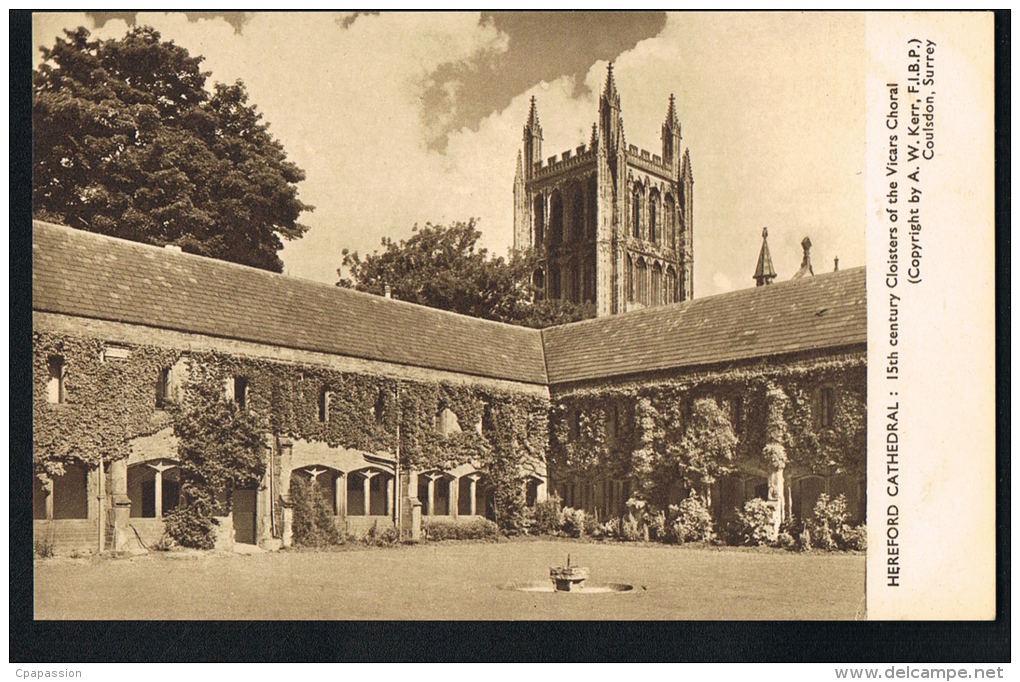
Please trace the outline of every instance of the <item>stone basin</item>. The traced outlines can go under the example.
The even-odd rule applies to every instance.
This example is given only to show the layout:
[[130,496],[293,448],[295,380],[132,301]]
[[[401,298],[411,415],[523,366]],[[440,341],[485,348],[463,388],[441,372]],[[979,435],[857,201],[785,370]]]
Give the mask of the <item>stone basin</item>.
[[584,583],[589,576],[589,569],[586,567],[568,566],[554,567],[550,567],[550,577],[554,584],[557,591],[564,591],[569,592],[583,589]]

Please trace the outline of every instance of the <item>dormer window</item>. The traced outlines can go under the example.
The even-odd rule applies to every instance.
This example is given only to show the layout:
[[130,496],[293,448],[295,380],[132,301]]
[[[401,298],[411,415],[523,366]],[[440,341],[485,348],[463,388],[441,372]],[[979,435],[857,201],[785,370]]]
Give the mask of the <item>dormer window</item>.
[[54,404],[61,404],[65,402],[65,392],[64,381],[65,377],[64,364],[64,359],[59,356],[52,356],[48,359],[47,402]]

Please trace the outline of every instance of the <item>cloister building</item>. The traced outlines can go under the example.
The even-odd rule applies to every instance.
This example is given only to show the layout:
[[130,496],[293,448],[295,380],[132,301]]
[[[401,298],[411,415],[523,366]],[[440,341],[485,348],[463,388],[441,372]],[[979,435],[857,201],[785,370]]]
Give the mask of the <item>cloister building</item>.
[[[726,408],[740,440],[739,467],[712,487],[712,504],[721,516],[754,496],[770,499],[786,515],[808,509],[821,492],[844,493],[856,518],[864,518],[865,276],[860,267],[690,301],[689,225],[678,208],[673,237],[620,250],[617,266],[642,255],[678,272],[673,292],[660,306],[541,330],[485,321],[382,297],[36,221],[33,232],[33,266],[35,534],[52,540],[59,550],[95,548],[99,536],[108,548],[151,542],[163,533],[163,518],[180,499],[180,460],[166,405],[185,390],[196,362],[220,366],[226,396],[266,417],[266,473],[259,485],[233,493],[231,523],[234,541],[271,546],[289,542],[288,494],[294,478],[314,479],[326,491],[338,523],[351,534],[438,517],[455,522],[493,515],[489,464],[477,458],[428,458],[426,445],[477,442],[514,421],[513,452],[528,505],[557,493],[566,504],[609,516],[623,513],[642,456],[660,446],[658,419],[678,404],[680,420],[692,400],[709,395]],[[764,460],[766,398],[778,390],[787,397],[799,444],[786,463]],[[632,163],[620,155],[614,182],[623,188],[631,172],[661,181],[658,200],[684,205],[690,174],[660,178],[658,161]],[[623,140],[610,76],[599,139]],[[558,202],[530,152],[529,191]],[[616,293],[606,298],[607,311],[624,312],[626,293],[606,278]],[[667,166],[679,173],[677,127]]]

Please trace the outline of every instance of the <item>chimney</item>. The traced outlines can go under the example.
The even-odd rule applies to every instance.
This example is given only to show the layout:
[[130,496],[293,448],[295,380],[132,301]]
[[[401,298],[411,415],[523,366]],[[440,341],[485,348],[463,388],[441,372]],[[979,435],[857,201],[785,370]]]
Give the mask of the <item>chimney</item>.
[[839,270],[839,259],[837,255],[834,259],[834,272]]
[[182,253],[182,250],[180,246],[175,244],[165,244],[163,249],[170,251],[178,253]]
[[801,243],[803,250],[803,259],[799,270],[793,277],[792,279],[798,279],[807,276],[813,276],[813,268],[810,259],[810,251],[812,244],[810,238],[806,236]]
[[392,298],[391,288],[389,284],[388,283],[384,283],[384,294],[385,298],[390,299]]

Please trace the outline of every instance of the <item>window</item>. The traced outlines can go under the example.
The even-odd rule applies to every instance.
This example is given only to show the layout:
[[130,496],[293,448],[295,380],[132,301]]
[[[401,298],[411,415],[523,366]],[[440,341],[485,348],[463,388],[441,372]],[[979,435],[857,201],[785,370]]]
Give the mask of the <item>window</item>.
[[575,186],[571,220],[572,228],[571,240],[580,241],[584,239],[584,196],[581,186],[578,184]]
[[659,196],[657,191],[653,191],[649,203],[649,218],[648,222],[649,228],[649,241],[658,242],[658,206]]
[[561,299],[561,281],[560,270],[557,265],[550,266],[550,299]]
[[562,243],[563,239],[563,218],[564,210],[562,197],[558,191],[553,193],[551,200],[550,223],[550,241],[551,245],[556,245]]
[[320,423],[328,423],[331,398],[331,394],[327,388],[324,387],[320,390],[318,402],[318,418]]
[[536,248],[543,244],[545,235],[545,218],[544,201],[542,196],[537,196],[534,201],[534,244]]
[[544,300],[545,296],[545,280],[543,271],[539,269],[534,272],[533,279],[534,296],[536,301]]
[[833,388],[829,387],[824,387],[820,390],[819,403],[819,423],[822,428],[830,428],[834,425],[835,409],[835,397]]
[[576,303],[581,303],[581,282],[578,262],[575,260],[571,263],[570,276],[570,301]]
[[637,301],[648,306],[648,292],[647,269],[645,261],[641,258],[639,258],[636,265],[635,281],[636,287],[636,297]]
[[380,388],[373,410],[374,416],[376,423],[380,425],[384,423],[386,403],[386,392]]
[[742,396],[737,396],[732,400],[731,407],[731,419],[734,429],[738,431],[742,429],[744,416],[743,411],[743,400]]
[[675,215],[676,209],[675,202],[671,194],[667,194],[665,200],[665,211],[664,220],[666,240],[670,249],[676,249],[676,224]]
[[597,235],[597,209],[598,193],[597,178],[593,175],[590,179],[588,189],[587,203],[588,209],[587,219],[588,233],[589,238],[595,238]]
[[627,302],[635,302],[634,270],[633,260],[628,253],[626,265],[627,289]]
[[641,199],[642,191],[639,185],[635,186],[632,203],[632,235],[637,238],[640,238],[641,234],[640,230],[641,214]]
[[164,409],[168,402],[172,400],[172,369],[168,367],[160,370],[157,379],[155,405],[157,409]]
[[489,402],[485,402],[480,424],[481,432],[485,434],[492,434],[495,430],[495,424],[492,406]]
[[64,371],[64,359],[59,356],[51,356],[48,361],[47,402],[54,404],[61,404],[65,402]]
[[247,410],[248,379],[242,376],[235,376],[233,379],[233,400],[238,406],[240,410]]
[[455,433],[461,432],[459,421],[455,413],[449,408],[444,405],[439,410],[436,415],[435,422],[435,430],[439,435],[446,436]]
[[650,305],[655,306],[660,305],[662,301],[662,269],[660,263],[655,263],[652,268],[651,279],[651,288]]

